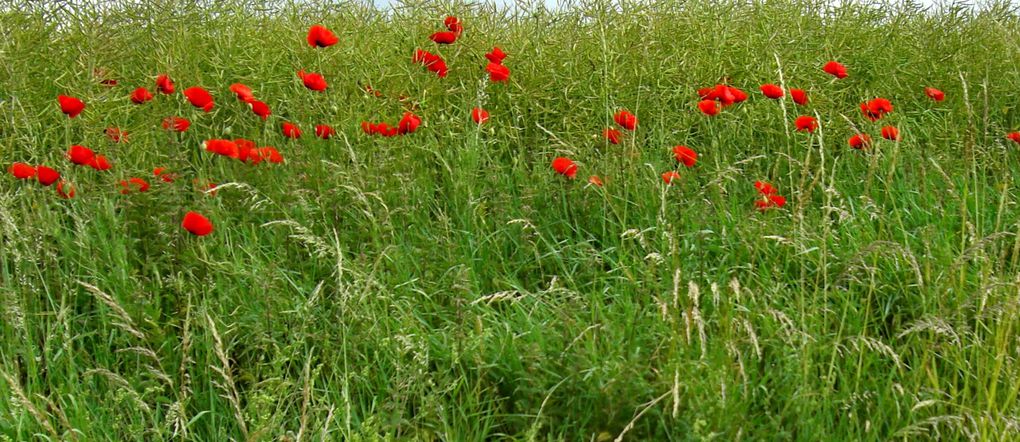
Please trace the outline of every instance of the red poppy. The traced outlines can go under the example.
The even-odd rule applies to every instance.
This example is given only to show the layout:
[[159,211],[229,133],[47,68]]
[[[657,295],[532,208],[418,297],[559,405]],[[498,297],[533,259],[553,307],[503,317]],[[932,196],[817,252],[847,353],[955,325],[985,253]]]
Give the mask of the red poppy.
[[717,84],[716,86],[707,88],[702,88],[698,90],[698,95],[703,100],[711,100],[718,101],[723,107],[745,101],[748,97],[746,93],[738,88],[721,84]]
[[766,196],[775,195],[777,191],[774,186],[766,182],[760,181],[755,181],[754,186],[758,191],[761,194]]
[[488,53],[484,55],[490,62],[498,64],[502,64],[503,60],[506,58],[507,54],[503,52],[501,48],[497,47],[493,47],[493,49]]
[[120,193],[123,194],[130,194],[133,190],[139,192],[146,192],[150,186],[148,182],[140,178],[133,177],[128,180],[121,180],[119,184],[121,188]]
[[12,164],[8,170],[15,178],[20,179],[27,179],[31,178],[35,176],[37,172],[36,168],[26,163],[17,162]]
[[297,74],[302,80],[306,88],[311,90],[321,92],[327,89],[327,84],[323,76],[317,73],[307,73],[303,70],[299,70]]
[[490,116],[489,112],[481,108],[476,107],[471,110],[471,117],[473,121],[477,124],[483,124],[489,120]]
[[797,131],[813,133],[817,129],[818,125],[817,120],[813,117],[804,115],[796,118],[795,122],[795,126]]
[[87,165],[92,161],[95,156],[94,151],[86,147],[79,145],[72,145],[67,152],[67,157],[73,164],[80,165]]
[[840,63],[835,61],[828,61],[823,67],[823,71],[840,79],[846,78],[848,76],[846,67]]
[[210,112],[214,106],[214,100],[207,90],[196,86],[184,90],[184,94],[191,104],[195,107],[203,109],[206,112]]
[[271,163],[277,164],[285,162],[282,156],[275,147],[265,147],[259,148],[258,152],[260,157],[265,160]]
[[293,139],[297,139],[301,137],[301,132],[300,128],[296,125],[290,122],[283,122],[282,125],[282,133],[285,137]]
[[167,172],[165,167],[158,167],[153,169],[153,176],[160,178],[163,182],[172,183],[178,177],[174,174]]
[[[256,152],[255,155],[257,155],[256,145],[253,141],[241,138],[232,140],[237,147],[237,157],[235,158],[243,162],[247,162],[250,160],[255,160],[252,158],[252,151]],[[253,164],[257,164],[257,161],[252,161]]]
[[867,134],[855,134],[849,138],[848,143],[851,148],[858,149],[864,149],[868,147],[871,142],[871,137]]
[[241,83],[234,83],[228,89],[235,94],[239,100],[247,103],[255,100],[252,90],[249,86]]
[[784,96],[784,91],[780,86],[773,84],[765,84],[760,87],[760,89],[767,98],[776,99],[780,98]]
[[1006,138],[1019,144],[1020,144],[1020,131],[1013,131],[1015,132],[1008,133],[1006,137]]
[[261,119],[266,120],[269,115],[271,115],[271,110],[267,104],[261,101],[257,100],[254,100],[247,102],[253,113],[261,118]]
[[49,167],[42,165],[38,165],[36,168],[36,175],[38,182],[44,186],[49,186],[58,181],[61,176],[59,172]]
[[240,157],[240,150],[236,143],[230,140],[220,139],[211,139],[202,143],[205,150],[216,154],[230,157],[235,159]]
[[674,171],[667,171],[661,175],[663,182],[668,185],[673,185],[674,181],[678,181],[681,178],[678,172]]
[[900,140],[900,133],[897,127],[891,126],[886,126],[881,129],[881,136],[887,140],[898,141]]
[[89,161],[88,166],[96,170],[101,171],[110,170],[112,166],[104,155],[96,155]]
[[614,116],[614,121],[619,125],[625,129],[632,131],[636,129],[636,125],[638,124],[638,120],[636,116],[630,112],[626,110],[619,110]]
[[444,25],[452,32],[459,36],[463,31],[463,26],[458,17],[452,16],[447,16],[444,21]]
[[940,90],[933,87],[926,87],[924,90],[926,95],[933,100],[937,102],[941,102],[945,99],[945,95],[943,91]]
[[402,118],[398,124],[398,133],[402,135],[415,132],[421,123],[421,118],[417,116],[410,112],[405,112]]
[[765,199],[761,200],[755,200],[755,206],[761,211],[765,211],[771,208],[780,208],[786,205],[786,198],[782,196],[778,195],[768,195]]
[[307,36],[307,41],[310,47],[328,47],[338,43],[339,39],[332,31],[321,25],[316,24],[310,27]]
[[563,175],[572,180],[576,175],[578,167],[572,160],[564,157],[556,157],[552,163],[552,167],[556,173]]
[[444,60],[439,56],[423,50],[417,49],[412,59],[413,62],[417,64],[421,64],[426,67],[429,71],[436,73],[441,78],[445,78],[448,72],[448,68]]
[[598,187],[603,187],[603,182],[601,178],[596,175],[593,175],[589,177],[588,181],[589,183]]
[[152,93],[147,89],[143,87],[137,87],[132,93],[130,98],[133,103],[138,104],[142,104],[149,101],[153,99]]
[[884,115],[893,111],[893,106],[889,100],[884,98],[876,98],[865,103],[861,103],[860,108],[865,117],[872,121],[876,121],[884,116]]
[[193,211],[188,211],[184,217],[181,226],[190,233],[197,236],[204,236],[210,234],[214,229],[213,225],[209,219],[202,215]]
[[709,116],[713,116],[717,115],[720,111],[720,107],[719,103],[714,100],[710,99],[704,99],[699,102],[698,106],[701,112]]
[[490,73],[490,81],[495,82],[504,82],[508,81],[509,76],[510,72],[509,68],[501,64],[497,63],[490,62],[486,67],[486,71]]
[[315,132],[317,137],[324,139],[328,139],[332,136],[335,135],[335,131],[332,127],[328,125],[320,124],[315,127]]
[[806,92],[802,89],[789,89],[790,95],[793,101],[798,105],[805,106],[808,102],[808,97]]
[[183,132],[187,131],[190,126],[190,121],[184,118],[175,116],[165,118],[162,123],[163,128],[168,130],[172,129],[178,132]]
[[73,185],[64,181],[59,181],[56,186],[56,191],[59,196],[65,199],[69,199],[75,197],[75,189]]
[[74,97],[62,95],[58,95],[58,101],[62,112],[70,118],[75,118],[82,112],[85,107],[85,103],[79,99]]
[[457,34],[453,32],[449,31],[443,31],[432,34],[429,38],[437,44],[451,44],[455,42],[457,38]]
[[692,167],[696,164],[698,156],[697,152],[687,146],[680,145],[673,147],[673,153],[676,161],[683,164],[688,168]]
[[107,127],[104,132],[105,134],[112,142],[117,143],[128,142],[128,132],[116,127]]
[[606,140],[610,143],[616,145],[621,142],[622,133],[618,130],[614,128],[606,128],[603,133]]
[[171,79],[165,74],[161,74],[157,76],[156,82],[156,86],[158,91],[163,94],[170,94],[174,93],[175,89],[174,85]]

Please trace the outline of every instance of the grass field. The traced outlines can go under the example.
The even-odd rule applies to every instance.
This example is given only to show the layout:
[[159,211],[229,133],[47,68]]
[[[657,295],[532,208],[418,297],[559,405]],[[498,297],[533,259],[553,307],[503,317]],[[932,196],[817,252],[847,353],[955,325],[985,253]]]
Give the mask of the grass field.
[[[1020,128],[1020,21],[1015,8],[1004,5],[926,13],[915,7],[779,1],[751,5],[726,2],[586,3],[567,9],[508,15],[483,6],[410,2],[387,15],[355,4],[279,6],[236,0],[205,4],[171,0],[96,10],[34,5],[4,9],[0,23],[0,384],[0,440],[277,440],[973,440],[1020,439],[1020,211],[1017,188],[1020,146],[1006,136]],[[285,162],[249,164],[202,149],[206,140],[239,138],[278,149]],[[76,192],[69,200],[33,179],[19,180],[6,171],[16,162],[53,167]],[[740,87],[749,97],[711,117],[699,112],[699,89],[718,84]],[[407,111],[422,119],[417,131],[394,137],[368,136],[361,122],[397,124]],[[83,145],[110,159],[109,171],[75,165],[64,156],[71,145]],[[637,127],[613,145],[602,135],[623,108],[638,116]],[[496,45],[507,53],[508,82],[490,82],[485,55]],[[261,120],[227,88],[245,83],[273,112]],[[808,104],[766,98],[758,87],[768,83],[807,91]],[[440,46],[428,39],[452,14],[465,28],[453,44]],[[444,78],[411,61],[417,48],[441,55],[449,69]],[[772,183],[787,204],[759,211],[755,181]],[[311,48],[305,38],[313,24],[323,24],[340,38],[335,46]],[[192,85],[207,88],[216,102],[210,113],[194,107],[181,92]],[[199,237],[181,227],[189,210],[207,216],[215,230]],[[879,97],[891,100],[893,111],[871,122],[858,105]],[[306,89],[296,71],[320,72],[329,86],[323,93]],[[57,95],[75,96],[87,105],[75,119],[62,114]],[[678,164],[671,149],[681,144],[698,152],[693,168]],[[170,115],[187,118],[192,126],[179,134],[160,125]],[[577,163],[573,180],[549,166],[559,156]],[[846,65],[848,76],[840,80],[821,69],[831,59]],[[135,105],[130,97],[137,86],[152,90],[153,100]],[[853,150],[847,140],[858,132],[871,135],[871,145]],[[814,133],[795,130],[800,115],[818,119]],[[159,73],[175,82],[173,95],[155,91]],[[145,193],[118,185],[132,177],[147,181]],[[284,121],[305,132],[296,140],[281,135]],[[328,141],[314,136],[318,123],[337,130]],[[879,136],[885,125],[900,129],[899,142]],[[471,121],[475,106],[491,113],[484,125]],[[105,129],[127,131],[127,141],[113,143]],[[926,97],[925,86],[945,91],[944,102]],[[159,166],[176,179],[167,183],[152,173]],[[672,169],[680,176],[667,186],[661,176]]]

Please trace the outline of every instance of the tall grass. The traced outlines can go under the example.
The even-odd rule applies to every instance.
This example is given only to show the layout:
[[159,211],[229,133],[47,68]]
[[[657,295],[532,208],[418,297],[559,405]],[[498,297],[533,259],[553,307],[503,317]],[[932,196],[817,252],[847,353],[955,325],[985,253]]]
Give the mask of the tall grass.
[[[356,3],[284,5],[232,0],[203,3],[176,1],[70,8],[36,4],[5,9],[0,20],[0,146],[5,167],[15,160],[56,165],[79,190],[71,201],[5,175],[0,190],[0,433],[7,440],[809,440],[1016,439],[1020,430],[1018,330],[1020,247],[1016,185],[1018,147],[1002,136],[1019,127],[1020,31],[1016,9],[1004,5],[925,12],[915,5],[831,5],[827,1],[583,3],[561,10],[508,14],[480,4],[406,3],[384,14]],[[280,148],[288,162],[278,167],[254,167],[211,157],[199,147],[203,139],[239,137]],[[427,38],[449,13],[463,18],[467,31],[455,45],[438,49],[452,68],[443,80],[410,63],[414,48],[437,49]],[[218,101],[210,115],[195,110],[178,94],[133,106],[127,94],[165,72],[182,88],[202,84]],[[696,111],[696,89],[725,81],[749,91],[751,98],[710,119]],[[416,134],[396,138],[366,137],[360,121],[396,121],[410,102],[425,122]],[[62,156],[71,143],[92,146],[115,162],[107,174],[70,166]],[[676,167],[669,150],[678,143],[693,147],[702,157],[676,186],[663,186],[658,174]],[[143,194],[119,195],[115,182],[133,176],[149,177],[158,165],[182,175]],[[639,128],[617,147],[599,137],[621,107],[638,114]],[[275,112],[264,124],[226,90],[233,81],[247,83]],[[779,80],[812,96],[807,108],[761,98],[756,87]],[[482,56],[495,44],[509,53],[510,84],[488,84]],[[753,181],[772,181],[790,201],[783,210],[755,211]],[[210,237],[192,238],[178,226],[186,210],[201,210],[217,229]],[[341,35],[338,46],[312,51],[303,41],[306,29],[320,22]],[[875,124],[863,119],[856,105],[879,95],[893,100],[895,112]],[[324,73],[331,87],[324,95],[306,91],[294,74],[299,68]],[[81,96],[90,107],[70,121],[55,106],[60,92]],[[579,180],[566,181],[549,170],[551,159],[562,154],[579,162]],[[191,131],[169,135],[158,123],[171,114],[192,119]],[[822,129],[811,136],[791,130],[798,114],[817,115]],[[848,149],[846,139],[857,130],[871,133],[876,143],[864,152]],[[830,58],[847,64],[851,77],[837,81],[819,69]],[[280,122],[295,121],[307,132],[300,141],[285,141]],[[128,144],[110,144],[102,132],[110,125],[129,131]],[[896,124],[905,136],[898,144],[876,136],[881,125]],[[489,109],[493,120],[480,128],[469,120],[474,105]],[[214,197],[194,190],[192,178],[221,184]],[[338,129],[328,142],[310,136],[320,122]],[[923,95],[925,85],[945,90],[947,101],[936,104]],[[114,89],[98,85],[97,68],[120,80]],[[584,186],[592,173],[604,177],[605,187]],[[383,99],[364,92],[365,83],[384,93]]]

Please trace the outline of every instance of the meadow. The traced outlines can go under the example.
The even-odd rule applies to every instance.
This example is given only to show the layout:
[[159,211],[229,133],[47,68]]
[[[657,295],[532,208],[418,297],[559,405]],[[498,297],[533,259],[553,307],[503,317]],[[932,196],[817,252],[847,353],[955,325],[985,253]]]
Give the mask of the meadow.
[[[926,10],[916,5],[783,0],[751,3],[725,1],[583,2],[553,11],[537,8],[515,13],[468,2],[405,2],[384,13],[360,3],[162,0],[73,7],[56,2],[0,7],[0,440],[146,441],[482,440],[1015,440],[1020,437],[1020,212],[1016,180],[1020,164],[1020,22],[1017,8],[1008,4]],[[335,43],[308,41],[314,24],[336,35]],[[195,100],[193,86],[209,92],[214,105]],[[174,83],[172,94],[156,85],[161,74]],[[300,128],[301,137],[285,136],[285,122]]]

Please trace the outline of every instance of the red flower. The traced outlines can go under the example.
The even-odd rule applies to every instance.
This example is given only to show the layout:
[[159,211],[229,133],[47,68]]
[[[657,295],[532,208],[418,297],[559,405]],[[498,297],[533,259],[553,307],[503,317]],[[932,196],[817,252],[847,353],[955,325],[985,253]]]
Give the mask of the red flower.
[[682,145],[678,145],[673,148],[673,153],[676,160],[689,168],[694,166],[697,162],[698,154],[694,150]]
[[760,89],[767,98],[776,99],[780,98],[784,96],[784,91],[780,86],[773,84],[765,84],[760,87]]
[[574,178],[578,169],[577,165],[570,159],[563,157],[556,157],[552,163],[552,167],[556,173],[563,175],[570,179]]
[[228,89],[235,94],[239,100],[247,103],[255,100],[252,90],[249,86],[241,83],[234,83]]
[[858,149],[864,149],[868,147],[871,143],[871,139],[869,135],[865,134],[855,134],[849,138],[848,143],[851,148]]
[[720,107],[719,103],[714,100],[710,99],[703,99],[697,104],[701,112],[709,116],[713,116],[717,115],[720,111]]
[[107,87],[113,87],[118,85],[118,80],[114,79],[104,79],[100,81],[100,84]]
[[214,106],[214,100],[207,90],[196,86],[184,90],[184,94],[191,104],[195,107],[203,109],[206,112],[210,112]]
[[72,145],[67,152],[67,157],[73,164],[80,165],[87,165],[92,161],[95,156],[95,152],[86,147],[78,145]]
[[236,144],[238,153],[236,158],[242,162],[248,162],[250,159],[253,164],[258,164],[252,156],[254,151],[257,157],[257,152],[255,143],[250,140],[240,138],[234,140],[234,144]]
[[338,43],[339,39],[332,31],[321,25],[316,24],[310,27],[307,36],[307,41],[310,47],[328,47]]
[[603,182],[601,178],[596,175],[593,175],[589,177],[588,181],[589,183],[598,187],[603,187]]
[[835,61],[828,61],[823,67],[823,71],[840,79],[846,78],[848,76],[846,67],[840,63]]
[[209,219],[202,215],[192,211],[188,211],[184,217],[181,226],[186,230],[196,236],[206,236],[214,230],[213,225]]
[[59,181],[56,186],[56,191],[59,196],[65,199],[69,199],[75,197],[75,188],[70,184],[64,181]]
[[636,116],[630,112],[626,110],[619,110],[614,116],[614,121],[619,125],[625,129],[632,131],[636,129],[636,125],[638,124],[638,120]]
[[476,107],[471,110],[471,117],[473,121],[477,124],[483,124],[489,120],[490,116],[489,112],[481,108]]
[[674,171],[667,171],[661,175],[663,182],[668,185],[673,185],[674,181],[678,181],[681,178],[678,172]]
[[455,42],[457,38],[457,34],[453,32],[447,31],[443,31],[432,34],[429,38],[437,44],[451,44]]
[[616,145],[620,143],[622,135],[620,131],[614,128],[608,128],[604,130],[604,136],[607,141],[612,144]]
[[864,113],[865,117],[872,121],[876,121],[884,116],[884,115],[893,111],[893,107],[890,101],[884,98],[876,98],[868,102],[860,104],[860,110]]
[[269,115],[271,115],[271,111],[268,105],[262,101],[256,100],[251,101],[247,102],[253,113],[262,118],[260,119],[266,120]]
[[737,88],[721,84],[712,87],[699,89],[698,94],[702,100],[713,100],[718,101],[723,107],[744,101],[748,98],[745,92]]
[[286,138],[296,139],[300,138],[301,134],[299,127],[292,123],[288,122],[284,122],[282,125],[282,133]]
[[507,54],[502,51],[500,47],[493,47],[493,49],[488,53],[484,55],[490,62],[498,64],[502,64],[503,60],[506,58]]
[[335,130],[331,126],[327,125],[320,124],[315,127],[315,132],[318,137],[322,139],[328,139],[335,134]]
[[190,126],[190,121],[184,118],[175,116],[165,118],[162,123],[163,128],[168,130],[172,128],[174,130],[178,132],[183,132],[187,131]]
[[261,158],[271,163],[277,164],[285,162],[282,156],[276,148],[267,146],[258,149],[258,153]]
[[444,21],[444,25],[452,32],[459,36],[463,31],[463,26],[458,17],[452,16],[447,16]]
[[755,206],[761,211],[765,211],[771,208],[779,208],[783,207],[786,203],[786,198],[782,196],[778,195],[769,195],[764,200],[755,200]]
[[153,99],[152,93],[147,89],[143,87],[139,87],[134,90],[131,95],[131,101],[136,104],[142,104],[149,101]]
[[429,71],[436,73],[441,78],[446,77],[448,70],[447,66],[444,60],[439,56],[423,50],[417,49],[412,59],[413,62],[417,64],[421,64],[426,67]]
[[900,133],[897,127],[891,126],[886,126],[881,129],[881,136],[887,140],[898,141],[900,140]]
[[793,101],[798,105],[805,106],[808,102],[808,97],[806,92],[802,89],[789,89],[790,95]]
[[240,150],[237,144],[231,140],[219,139],[211,139],[202,143],[205,150],[216,154],[230,157],[236,159],[240,157]]
[[163,94],[170,94],[174,93],[175,89],[174,85],[171,79],[165,74],[161,74],[157,76],[156,82],[156,86],[158,91]]
[[402,118],[398,124],[398,133],[402,135],[415,132],[421,123],[421,118],[417,116],[410,112],[405,112]]
[[58,95],[58,101],[62,112],[71,118],[75,118],[82,112],[86,104],[79,99],[74,97],[62,95]]
[[310,89],[310,90],[322,92],[327,88],[327,84],[323,76],[317,73],[307,73],[303,70],[299,70],[297,74],[302,80],[306,88]]
[[937,102],[941,102],[945,99],[945,95],[943,91],[932,87],[927,87],[924,89],[926,95],[933,100]]
[[1020,144],[1020,132],[1016,131],[1013,131],[1015,132],[1008,133],[1006,137],[1008,139]]
[[128,133],[120,128],[114,127],[108,127],[104,132],[107,137],[113,142],[115,143],[128,142]]
[[813,117],[804,115],[796,118],[795,122],[795,126],[797,131],[813,133],[817,129],[818,125],[817,120]]
[[101,171],[110,170],[112,166],[104,155],[96,155],[89,161],[88,166],[96,170]]
[[153,170],[153,175],[159,178],[163,181],[168,183],[172,183],[176,179],[176,175],[171,173],[167,173],[166,168],[158,167]]
[[754,186],[758,191],[761,194],[766,196],[775,195],[777,191],[774,186],[766,182],[760,181],[755,181]]
[[36,168],[28,164],[24,163],[17,162],[10,165],[9,171],[15,178],[20,179],[27,179],[31,178],[35,176],[37,172]]
[[486,67],[486,71],[488,71],[490,75],[490,81],[495,82],[507,82],[511,71],[507,67],[502,65],[502,64],[490,62]]
[[59,172],[54,169],[48,167],[43,165],[38,165],[36,168],[37,173],[36,175],[38,182],[44,186],[49,186],[58,181],[61,176]]
[[146,192],[150,186],[148,182],[140,178],[133,177],[126,181],[122,180],[118,183],[122,188],[120,191],[121,194],[127,194],[131,193],[133,188],[138,192]]

